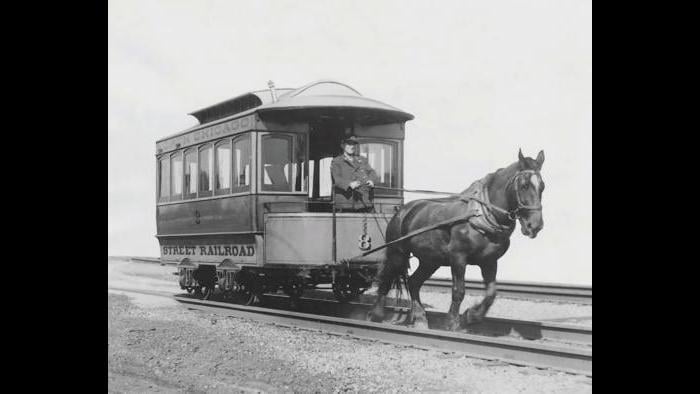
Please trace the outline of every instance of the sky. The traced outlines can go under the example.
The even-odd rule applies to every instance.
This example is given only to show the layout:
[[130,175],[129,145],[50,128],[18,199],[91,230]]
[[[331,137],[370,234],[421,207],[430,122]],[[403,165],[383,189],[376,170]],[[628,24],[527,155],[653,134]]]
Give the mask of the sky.
[[[197,124],[187,113],[249,91],[267,89],[267,80],[273,80],[278,88],[295,88],[320,79],[331,79],[346,83],[365,95],[414,114],[415,119],[406,123],[404,187],[459,192],[486,174],[516,161],[518,148],[533,159],[541,149],[546,153],[541,175],[547,186],[542,198],[544,227],[535,240],[522,235],[518,227],[511,238],[511,249],[499,260],[498,279],[592,285],[592,4],[591,0],[484,1],[448,0],[434,1],[248,0],[244,1],[111,0],[108,4],[108,255],[159,256],[155,218],[155,141]],[[481,279],[478,267],[467,267],[467,279]],[[449,276],[449,270],[440,270],[434,276]],[[425,196],[411,194],[406,201]]]

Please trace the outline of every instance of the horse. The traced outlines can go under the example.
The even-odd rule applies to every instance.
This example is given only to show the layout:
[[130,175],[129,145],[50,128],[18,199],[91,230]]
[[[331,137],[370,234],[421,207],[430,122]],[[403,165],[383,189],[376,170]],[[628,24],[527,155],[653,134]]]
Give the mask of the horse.
[[[471,324],[481,322],[497,295],[496,278],[498,261],[510,247],[510,237],[515,227],[516,219],[520,222],[522,234],[534,239],[543,227],[541,197],[545,186],[540,173],[544,158],[544,151],[540,151],[536,159],[525,157],[519,149],[518,161],[487,175],[459,194],[444,198],[415,200],[403,205],[390,220],[386,230],[386,242],[390,242],[415,231],[419,234],[387,246],[386,257],[377,273],[378,297],[368,316],[369,321],[383,322],[387,292],[393,287],[401,291],[402,284],[408,289],[411,300],[411,308],[406,322],[417,328],[427,329],[428,325],[425,310],[420,300],[419,292],[422,285],[440,266],[450,266],[452,276],[452,299],[447,318],[447,329],[453,331]],[[464,276],[467,265],[476,265],[480,267],[485,287],[485,295],[481,302],[467,309],[460,319],[459,310],[465,294]],[[419,259],[419,266],[407,280],[410,254]],[[424,232],[416,231],[446,220],[446,225]]]

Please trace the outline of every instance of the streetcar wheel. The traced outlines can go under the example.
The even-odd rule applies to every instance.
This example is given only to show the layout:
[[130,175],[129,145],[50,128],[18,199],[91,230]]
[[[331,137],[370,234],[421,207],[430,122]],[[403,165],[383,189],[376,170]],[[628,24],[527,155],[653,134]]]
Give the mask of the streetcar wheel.
[[300,307],[299,299],[302,297],[304,289],[303,283],[299,281],[292,281],[284,286],[283,289],[284,293],[290,297],[290,307],[293,309],[299,309]]
[[236,293],[236,297],[238,302],[244,305],[249,306],[254,304],[255,300],[255,294],[247,289],[242,289]]
[[196,297],[200,297],[200,299],[203,295],[202,291],[202,287],[200,286],[195,286],[193,289],[193,295]]
[[206,286],[208,287],[204,287],[202,298],[204,300],[209,300],[213,294],[214,292],[214,287],[212,287]]
[[284,293],[290,297],[295,298],[299,298],[303,295],[304,289],[303,283],[296,282],[285,285],[283,288]]
[[229,298],[232,302],[248,306],[253,304],[255,300],[254,294],[244,286],[241,286],[237,289],[229,292]]
[[359,288],[348,283],[344,281],[336,281],[332,286],[333,293],[335,297],[338,302],[345,303],[355,299],[359,296],[360,292]]

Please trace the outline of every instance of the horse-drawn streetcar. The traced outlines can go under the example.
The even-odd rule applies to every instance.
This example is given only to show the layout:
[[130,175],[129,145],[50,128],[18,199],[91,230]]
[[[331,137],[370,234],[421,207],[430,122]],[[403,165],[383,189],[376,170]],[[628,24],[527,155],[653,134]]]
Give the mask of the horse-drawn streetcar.
[[[263,293],[284,290],[294,301],[306,289],[330,283],[338,301],[347,301],[368,289],[376,279],[378,298],[368,318],[382,321],[386,296],[391,286],[407,286],[412,302],[408,321],[427,329],[426,315],[419,296],[420,286],[442,265],[452,269],[452,303],[447,317],[449,330],[483,319],[495,297],[498,260],[509,248],[511,235],[518,220],[523,234],[534,239],[543,226],[541,198],[544,186],[540,172],[545,157],[542,150],[534,160],[518,152],[518,160],[481,178],[462,191],[443,198],[415,200],[403,205],[403,147],[405,123],[414,116],[391,106],[365,97],[351,87],[335,81],[318,81],[296,89],[271,89],[248,93],[191,113],[201,124],[155,143],[158,167],[157,192],[157,232],[162,260],[178,263],[180,287],[208,298],[217,287],[226,296],[240,297],[249,304]],[[483,300],[458,316],[464,295],[465,265],[479,265],[486,288]],[[413,255],[420,263],[409,279],[409,259]]]
[[[250,303],[256,294],[282,289],[291,296],[298,297],[304,289],[331,283],[337,299],[345,301],[369,288],[385,253],[381,250],[363,257],[358,255],[383,242],[386,225],[403,201],[402,187],[404,125],[413,115],[365,96],[346,84],[325,80],[294,89],[276,89],[270,82],[269,89],[247,93],[191,113],[199,121],[198,125],[156,142],[157,178],[157,234],[163,262],[177,262],[180,287],[208,298],[217,287],[227,296],[242,296]],[[377,174],[369,202],[372,208],[355,210],[337,205],[331,172],[331,160],[341,153],[341,142],[351,136],[359,142],[359,153]]]

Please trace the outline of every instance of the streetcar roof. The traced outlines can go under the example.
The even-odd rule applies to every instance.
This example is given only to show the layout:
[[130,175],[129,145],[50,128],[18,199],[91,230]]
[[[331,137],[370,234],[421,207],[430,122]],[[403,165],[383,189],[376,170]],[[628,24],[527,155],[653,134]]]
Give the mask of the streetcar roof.
[[[262,114],[276,112],[304,111],[310,114],[321,114],[331,109],[337,112],[347,113],[359,119],[369,119],[368,116],[373,115],[374,120],[386,123],[403,122],[414,119],[413,115],[379,101],[362,96],[357,90],[345,84],[330,80],[320,80],[306,85],[279,97],[276,102],[270,102],[257,108],[258,112]],[[371,115],[361,114],[366,113]]]
[[352,119],[362,123],[392,123],[403,122],[414,119],[414,115],[379,101],[363,96],[356,90],[348,85],[332,80],[320,80],[308,84],[296,89],[284,88],[275,89],[278,97],[274,102],[270,90],[262,90],[249,92],[204,108],[188,113],[196,118],[200,123],[176,134],[160,139],[161,141],[184,134],[218,123],[230,120],[257,112],[263,117],[276,116],[306,119],[322,116],[340,116]]

